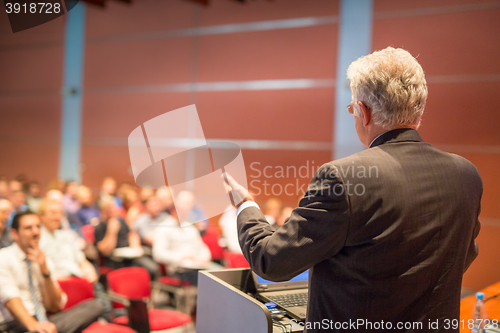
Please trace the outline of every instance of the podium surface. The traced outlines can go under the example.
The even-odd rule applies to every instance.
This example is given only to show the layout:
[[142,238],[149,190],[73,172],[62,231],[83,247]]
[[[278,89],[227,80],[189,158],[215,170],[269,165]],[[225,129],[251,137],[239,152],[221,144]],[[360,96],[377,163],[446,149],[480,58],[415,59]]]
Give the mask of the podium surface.
[[250,269],[226,269],[228,270],[210,271],[200,271],[198,277],[197,322],[197,333],[233,333],[237,332],[242,333],[262,333],[273,332],[272,318],[268,309],[260,302],[247,293],[253,284]]

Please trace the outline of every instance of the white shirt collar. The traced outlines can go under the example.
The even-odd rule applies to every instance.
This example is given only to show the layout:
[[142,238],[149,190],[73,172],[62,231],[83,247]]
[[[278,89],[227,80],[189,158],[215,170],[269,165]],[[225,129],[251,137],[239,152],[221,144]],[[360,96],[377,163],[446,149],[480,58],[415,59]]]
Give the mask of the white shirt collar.
[[12,251],[14,256],[21,261],[23,261],[27,258],[26,257],[25,251],[24,253],[15,241],[11,246],[12,247]]

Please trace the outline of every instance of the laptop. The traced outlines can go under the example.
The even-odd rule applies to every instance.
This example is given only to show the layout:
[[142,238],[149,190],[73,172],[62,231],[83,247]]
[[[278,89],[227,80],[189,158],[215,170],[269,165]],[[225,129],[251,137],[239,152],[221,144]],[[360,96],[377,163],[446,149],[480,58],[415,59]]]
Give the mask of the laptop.
[[252,273],[258,297],[267,302],[273,302],[286,311],[289,315],[297,320],[302,321],[306,320],[306,313],[308,294],[308,287],[309,269],[288,281],[282,282],[273,282],[264,279],[253,272]]

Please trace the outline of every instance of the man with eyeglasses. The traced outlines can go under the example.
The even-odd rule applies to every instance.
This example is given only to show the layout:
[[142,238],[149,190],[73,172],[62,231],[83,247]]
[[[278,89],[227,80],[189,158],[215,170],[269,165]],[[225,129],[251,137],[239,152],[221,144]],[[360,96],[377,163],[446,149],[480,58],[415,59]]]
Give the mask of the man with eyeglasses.
[[240,246],[253,271],[263,278],[274,281],[285,281],[310,268],[307,320],[303,325],[308,332],[368,332],[372,331],[425,332],[459,332],[448,324],[460,317],[460,298],[462,275],[478,254],[476,239],[480,228],[478,219],[483,183],[474,165],[460,156],[443,152],[424,142],[418,132],[427,97],[427,87],[423,69],[408,51],[389,47],[356,60],[347,69],[353,99],[347,111],[354,116],[356,130],[360,140],[367,149],[354,155],[324,164],[315,174],[303,198],[288,220],[277,230],[270,226],[250,194],[228,175],[226,184],[236,202],[242,201],[237,210]]

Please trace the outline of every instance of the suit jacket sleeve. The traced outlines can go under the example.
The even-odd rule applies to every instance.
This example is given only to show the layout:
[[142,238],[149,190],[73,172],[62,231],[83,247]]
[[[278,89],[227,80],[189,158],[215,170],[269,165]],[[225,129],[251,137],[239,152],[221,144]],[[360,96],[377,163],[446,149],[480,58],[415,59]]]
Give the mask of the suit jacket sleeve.
[[[464,271],[465,272],[476,258],[478,256],[479,252],[478,245],[475,240],[478,235],[480,231],[481,227],[479,219],[476,219],[476,222],[472,233],[472,237],[469,246],[466,258],[465,266]],[[478,214],[479,216],[479,211]]]
[[318,263],[333,256],[341,250],[345,244],[349,223],[349,202],[345,187],[336,167],[326,163],[316,173],[299,205],[292,213],[291,217],[276,231],[265,219],[264,215],[258,208],[249,207],[240,212],[238,219],[238,231],[240,246],[253,271],[263,278],[274,281],[286,281]]

